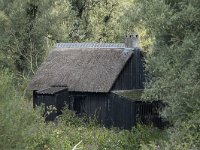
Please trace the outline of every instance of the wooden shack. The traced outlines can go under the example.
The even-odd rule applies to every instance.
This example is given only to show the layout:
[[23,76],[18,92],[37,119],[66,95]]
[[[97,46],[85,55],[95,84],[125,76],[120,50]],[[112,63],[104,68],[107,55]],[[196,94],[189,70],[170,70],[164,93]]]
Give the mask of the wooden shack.
[[144,58],[140,48],[138,46],[138,36],[133,35],[125,37],[125,43],[58,43],[55,49],[53,49],[37,71],[30,83],[28,89],[33,91],[37,91],[54,85],[61,86],[66,85],[68,86],[69,96],[68,104],[70,109],[76,111],[76,114],[80,114],[84,113],[88,115],[95,115],[99,121],[107,126],[117,126],[123,128],[131,128],[136,122],[136,118],[137,108],[136,101],[140,101],[140,97],[133,97],[130,99],[120,94],[126,91],[132,91],[144,88],[145,77],[144,70]]
[[57,87],[53,86],[55,87],[50,87],[45,89],[39,90],[34,92],[33,97],[33,105],[34,107],[44,105],[44,116],[46,121],[51,121],[55,120],[55,119],[58,115],[62,114],[62,110],[66,103],[68,102],[69,96],[67,87]]

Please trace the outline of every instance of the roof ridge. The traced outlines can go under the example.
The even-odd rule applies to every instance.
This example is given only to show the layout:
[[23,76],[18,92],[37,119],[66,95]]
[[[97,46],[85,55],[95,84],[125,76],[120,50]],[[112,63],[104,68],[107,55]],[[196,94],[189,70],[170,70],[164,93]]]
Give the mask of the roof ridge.
[[82,43],[58,43],[56,44],[56,48],[125,48],[125,44],[123,43],[105,43],[89,42],[84,42]]

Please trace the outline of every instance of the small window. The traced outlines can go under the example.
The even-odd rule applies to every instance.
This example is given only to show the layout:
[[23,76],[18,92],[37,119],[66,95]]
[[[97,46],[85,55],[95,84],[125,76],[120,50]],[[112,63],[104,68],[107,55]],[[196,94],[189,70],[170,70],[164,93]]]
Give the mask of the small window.
[[73,110],[77,113],[75,114],[81,114],[85,113],[85,109],[84,111],[85,106],[85,102],[86,96],[73,96],[73,98],[71,98],[71,101],[69,109]]

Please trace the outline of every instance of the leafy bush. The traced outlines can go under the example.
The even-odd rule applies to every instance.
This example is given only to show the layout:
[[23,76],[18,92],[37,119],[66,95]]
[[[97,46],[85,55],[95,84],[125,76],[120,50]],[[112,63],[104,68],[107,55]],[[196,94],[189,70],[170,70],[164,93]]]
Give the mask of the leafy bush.
[[60,149],[73,149],[77,144],[77,148],[88,149],[107,149],[111,150],[122,149],[139,149],[141,143],[150,143],[150,141],[156,141],[164,137],[161,131],[157,129],[151,127],[147,127],[139,125],[135,127],[130,131],[126,130],[120,130],[116,128],[108,129],[97,124],[95,120],[91,119],[81,118],[75,116],[74,112],[65,109],[63,115],[59,117],[57,122],[53,123],[54,122],[45,123],[42,117],[40,108],[34,110],[31,103],[29,101],[25,101],[20,94],[16,92],[15,86],[13,82],[13,76],[7,71],[1,71],[0,79],[0,87],[1,85],[0,94],[0,104],[0,148],[3,149]]
[[137,0],[133,10],[128,12],[133,19],[137,21],[142,25],[144,30],[150,31],[150,38],[154,39],[154,43],[151,43],[152,51],[147,60],[147,68],[151,75],[151,81],[146,86],[145,94],[142,96],[146,99],[157,100],[162,100],[168,105],[162,113],[163,116],[173,124],[172,128],[168,130],[170,140],[165,143],[163,141],[164,149],[166,145],[170,145],[170,149],[194,149],[199,147],[200,139],[199,135],[200,113],[200,86],[199,82],[200,76],[200,34],[199,35],[200,27],[200,17],[196,17],[200,15],[200,5],[199,0],[148,0],[150,1],[142,0]]

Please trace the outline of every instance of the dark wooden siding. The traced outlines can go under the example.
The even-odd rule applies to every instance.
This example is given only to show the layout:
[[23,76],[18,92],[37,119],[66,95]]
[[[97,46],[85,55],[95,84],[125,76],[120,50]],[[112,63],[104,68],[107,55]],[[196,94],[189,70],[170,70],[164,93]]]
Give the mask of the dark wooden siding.
[[131,57],[126,64],[116,80],[111,90],[124,90],[139,89],[143,89],[144,87],[143,82],[145,81],[144,76],[144,61],[143,56],[139,49],[136,49]]
[[139,122],[143,124],[152,124],[157,127],[160,128],[166,127],[164,126],[167,125],[168,122],[164,121],[160,115],[159,112],[165,107],[162,101],[145,102],[143,101],[137,101],[135,102],[136,104],[136,108],[137,122]]
[[113,126],[129,129],[135,124],[136,120],[136,115],[135,102],[133,101],[128,100],[113,93],[90,93],[84,92],[86,93],[76,92],[71,92],[70,95],[71,97],[84,96],[85,98],[83,104],[82,102],[83,108],[83,113],[85,113],[90,116],[95,116],[99,122],[103,124],[108,127]]
[[67,102],[69,98],[69,94],[67,90],[65,91],[63,91],[55,94],[55,99],[56,105],[55,103],[57,110],[57,115],[63,114],[62,113],[63,108]]
[[56,104],[55,96],[53,95],[46,95],[36,94],[35,101],[35,106],[39,106],[44,105],[44,112],[43,116],[44,116],[46,121],[54,120],[56,117],[56,112],[54,111],[50,114],[48,116],[49,107],[51,106],[55,106]]
[[120,96],[113,93],[110,93],[109,99],[108,114],[109,118],[108,123],[111,125],[116,126],[121,128],[130,129],[136,124],[136,108],[135,101],[129,100],[126,98]]
[[[70,92],[70,95],[71,99],[75,100],[75,96],[76,97],[83,97],[85,98],[76,99],[78,101],[82,101],[82,108],[81,113],[85,113],[90,116],[95,116],[101,123],[105,123],[107,119],[107,104],[108,94],[106,93],[99,93],[81,92]],[[71,106],[70,107],[73,111],[73,106]],[[68,102],[72,105],[73,105],[72,102]]]
[[[46,117],[46,121],[55,120],[56,116],[60,115],[65,102],[67,102],[71,110],[73,110],[72,101],[71,101],[73,97],[73,103],[75,99],[75,101],[79,102],[81,101],[79,109],[79,113],[83,113],[89,116],[95,116],[98,121],[103,124],[107,127],[113,126],[128,129],[130,129],[138,122],[145,124],[152,124],[160,128],[164,127],[166,123],[162,121],[162,119],[159,115],[159,111],[164,107],[163,103],[160,101],[147,102],[136,100],[131,100],[122,96],[112,93],[101,93],[79,92],[70,92],[69,95],[66,91],[54,94],[39,94],[35,93],[34,105],[39,105],[44,104],[45,108],[44,116]],[[47,107],[51,105],[56,107],[58,111],[46,116]],[[71,97],[71,100],[69,98],[67,97]]]
[[[69,101],[68,100],[68,91],[66,90],[62,90],[64,91],[53,94],[38,94],[35,90],[33,94],[34,95],[33,100],[33,104],[34,108],[36,106],[41,106],[43,104],[45,109],[44,111],[44,115],[42,116],[44,116],[46,121],[51,121],[55,119],[58,115],[62,114],[62,112],[61,111],[64,106],[65,102]],[[56,108],[58,110],[54,111],[48,115],[47,112],[48,110],[49,112],[49,107],[51,107],[51,106]]]

